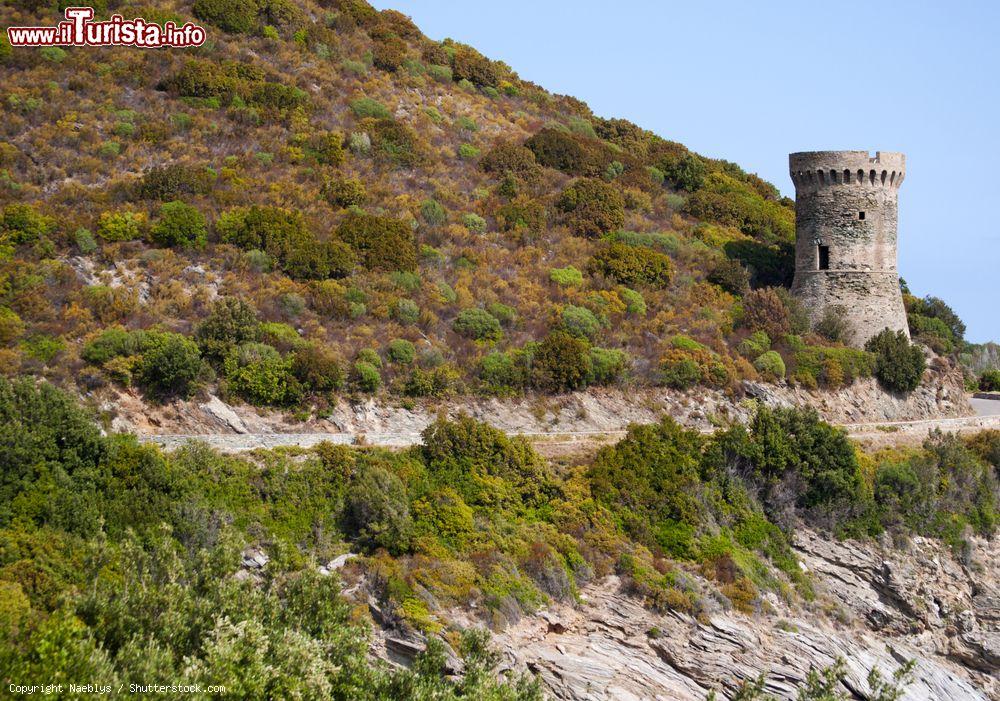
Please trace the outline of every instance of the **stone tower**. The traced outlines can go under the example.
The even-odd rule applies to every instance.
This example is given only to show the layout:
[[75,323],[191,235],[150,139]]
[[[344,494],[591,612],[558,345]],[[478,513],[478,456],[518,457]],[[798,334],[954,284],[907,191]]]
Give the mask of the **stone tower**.
[[905,154],[877,152],[873,158],[865,151],[821,151],[793,153],[789,155],[790,173],[796,189],[796,261],[792,292],[806,307],[813,325],[821,319],[828,308],[840,307],[848,323],[847,343],[859,347],[886,327],[909,333],[900,287],[897,266],[897,194],[905,174]]

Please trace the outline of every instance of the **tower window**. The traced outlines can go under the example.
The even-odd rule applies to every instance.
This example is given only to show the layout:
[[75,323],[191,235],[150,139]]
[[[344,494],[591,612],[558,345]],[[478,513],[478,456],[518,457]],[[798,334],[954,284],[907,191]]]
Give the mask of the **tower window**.
[[818,270],[829,270],[830,265],[829,254],[829,247],[824,245],[818,245]]
[[860,211],[859,210],[858,215],[859,220],[864,220],[866,219],[866,215],[865,211]]

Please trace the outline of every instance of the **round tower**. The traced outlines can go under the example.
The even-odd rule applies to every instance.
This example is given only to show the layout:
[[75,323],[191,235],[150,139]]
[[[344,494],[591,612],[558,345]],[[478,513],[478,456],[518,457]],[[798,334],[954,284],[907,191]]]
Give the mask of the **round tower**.
[[872,158],[867,151],[822,151],[793,153],[789,155],[790,173],[796,189],[796,261],[792,293],[805,305],[812,325],[821,320],[828,309],[835,308],[843,314],[848,326],[847,343],[859,347],[886,327],[909,333],[900,287],[897,266],[897,193],[905,175],[905,154],[878,152]]

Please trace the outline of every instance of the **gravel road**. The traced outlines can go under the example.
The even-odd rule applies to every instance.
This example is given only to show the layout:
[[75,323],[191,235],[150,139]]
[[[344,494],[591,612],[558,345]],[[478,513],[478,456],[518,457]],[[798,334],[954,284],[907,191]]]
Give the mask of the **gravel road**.
[[[234,453],[287,446],[311,447],[323,441],[347,445],[366,445],[399,448],[419,444],[421,440],[420,433],[251,433],[146,435],[138,437],[141,442],[154,443],[168,450],[175,449],[192,440],[203,441],[221,452]],[[930,430],[937,428],[948,432],[971,433],[989,429],[1000,430],[1000,403],[987,400],[972,400],[998,405],[977,411],[991,410],[995,413],[967,417],[898,422],[879,422],[842,425],[851,437],[870,443],[881,445],[921,442]],[[547,433],[513,433],[525,437],[537,444],[569,448],[583,444],[602,443],[622,437],[625,431],[578,431]]]

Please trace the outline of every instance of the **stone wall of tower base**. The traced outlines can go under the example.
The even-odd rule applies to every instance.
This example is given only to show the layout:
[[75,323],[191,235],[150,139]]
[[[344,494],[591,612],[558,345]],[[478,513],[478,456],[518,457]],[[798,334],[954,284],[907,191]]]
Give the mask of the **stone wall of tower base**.
[[792,292],[803,304],[809,315],[811,324],[815,325],[822,318],[828,308],[838,306],[842,308],[849,328],[847,344],[857,347],[863,347],[867,340],[887,327],[893,330],[901,330],[908,335],[908,325],[900,291],[898,275],[894,272],[856,271],[800,271],[796,272]]

